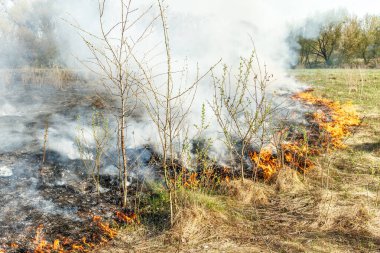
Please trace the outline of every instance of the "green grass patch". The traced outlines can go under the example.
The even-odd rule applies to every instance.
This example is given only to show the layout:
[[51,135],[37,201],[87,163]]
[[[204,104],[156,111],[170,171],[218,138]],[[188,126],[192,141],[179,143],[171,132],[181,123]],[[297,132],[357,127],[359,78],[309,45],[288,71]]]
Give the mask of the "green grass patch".
[[227,205],[226,204],[225,198],[222,196],[204,193],[200,191],[195,190],[191,190],[183,189],[179,191],[181,201],[183,201],[185,206],[188,205],[192,205],[199,206],[206,209],[211,211],[222,212],[222,213],[226,212]]
[[380,113],[380,70],[368,69],[298,69],[296,70],[291,70],[289,73],[301,82],[305,83],[315,88],[315,94],[327,98],[344,102],[352,101],[356,105],[360,107],[359,109],[362,114],[373,113]]

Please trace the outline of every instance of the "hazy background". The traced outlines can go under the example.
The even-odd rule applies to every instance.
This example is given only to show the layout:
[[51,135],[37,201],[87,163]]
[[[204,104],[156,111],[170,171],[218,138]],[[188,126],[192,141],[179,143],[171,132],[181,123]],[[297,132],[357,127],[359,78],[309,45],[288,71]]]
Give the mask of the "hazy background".
[[[261,63],[267,67],[269,73],[274,74],[274,80],[271,84],[272,91],[281,88],[290,91],[298,89],[302,86],[287,76],[286,71],[297,59],[297,55],[293,50],[297,47],[296,42],[288,40],[289,31],[294,27],[303,24],[306,18],[313,17],[313,22],[306,28],[311,37],[316,34],[321,22],[339,17],[344,13],[362,16],[366,14],[379,14],[380,2],[372,0],[352,1],[312,0],[307,1],[301,0],[280,1],[276,0],[242,0],[235,2],[228,0],[169,0],[165,2],[168,6],[167,12],[170,42],[175,71],[182,69],[184,65],[188,67],[190,75],[194,75],[195,66],[199,63],[200,71],[204,72],[220,59],[229,66],[237,66],[241,56],[248,57],[254,45]],[[18,68],[29,67],[48,68],[56,66],[73,69],[84,69],[79,60],[87,60],[90,55],[77,30],[73,25],[95,34],[99,34],[98,1],[94,0],[2,0],[1,4],[0,25],[0,68]],[[157,22],[154,26],[150,36],[140,47],[140,53],[154,48],[148,61],[151,65],[158,66],[156,72],[160,73],[165,65],[165,53],[163,49],[163,40],[161,24]],[[130,123],[132,129],[129,133],[129,147],[146,142],[153,142],[157,135],[148,121],[141,120]],[[199,88],[188,125],[199,124],[201,105],[211,99],[212,88],[207,78]],[[132,30],[130,36],[134,37],[158,12],[157,1],[144,0],[146,1],[135,1],[135,8],[142,10],[152,4],[153,8],[147,17]],[[118,21],[119,0],[107,1],[105,18],[109,27]],[[23,106],[19,99],[18,104],[11,103],[2,93],[0,97],[0,110],[17,113]],[[59,145],[63,150],[70,150],[67,155],[73,153],[75,129],[71,129],[70,140],[61,141]],[[211,111],[208,107],[208,119],[212,122]],[[70,145],[70,149],[62,147]],[[214,134],[215,129],[211,129]]]
[[[169,8],[167,12],[173,59],[182,63],[186,58],[191,66],[198,62],[202,68],[206,68],[221,58],[228,64],[234,64],[238,61],[240,56],[246,56],[252,48],[251,36],[255,44],[261,61],[280,78],[280,72],[295,60],[295,55],[290,49],[287,39],[290,29],[301,23],[308,17],[320,18],[322,22],[328,16],[341,15],[342,12],[361,16],[367,14],[379,14],[380,2],[372,0],[354,1],[337,0],[333,1],[323,0],[312,0],[308,1],[298,0],[283,1],[273,0],[242,0],[235,2],[224,0],[193,1],[179,0],[169,0],[165,2]],[[37,65],[64,65],[75,68],[80,66],[76,58],[83,59],[89,56],[88,52],[83,42],[77,35],[78,31],[68,24],[77,24],[87,31],[97,33],[99,25],[96,0],[58,0],[54,1],[46,0],[1,0],[2,11],[0,16],[1,48],[1,55],[0,62],[4,66],[18,67],[30,64]],[[107,19],[111,23],[117,21],[118,0],[110,0],[107,7],[108,13]],[[158,26],[145,46],[148,48],[163,40]],[[151,4],[156,5],[156,1],[147,0],[134,2],[136,7],[142,9]],[[315,27],[307,27],[312,35],[314,29],[318,29],[318,22],[315,22]],[[152,13],[156,13],[158,8],[154,8]],[[42,55],[49,56],[46,60]]]

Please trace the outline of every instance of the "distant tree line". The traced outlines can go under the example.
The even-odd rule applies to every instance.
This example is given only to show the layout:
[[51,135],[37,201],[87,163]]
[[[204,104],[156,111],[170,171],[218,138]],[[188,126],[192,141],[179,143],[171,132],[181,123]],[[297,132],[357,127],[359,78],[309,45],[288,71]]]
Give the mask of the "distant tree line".
[[309,20],[303,26],[293,30],[290,36],[291,40],[297,44],[294,48],[298,53],[297,66],[309,68],[324,67],[363,67],[374,68],[380,66],[380,16],[367,15],[361,18],[354,16],[345,16],[332,20],[326,21],[317,25]]
[[1,3],[0,8],[0,41],[1,45],[0,50],[0,66],[5,67],[18,68],[27,66],[32,67],[50,67],[60,65],[60,52],[58,44],[59,33],[56,27],[52,2],[47,0],[30,1],[24,0],[6,0]]

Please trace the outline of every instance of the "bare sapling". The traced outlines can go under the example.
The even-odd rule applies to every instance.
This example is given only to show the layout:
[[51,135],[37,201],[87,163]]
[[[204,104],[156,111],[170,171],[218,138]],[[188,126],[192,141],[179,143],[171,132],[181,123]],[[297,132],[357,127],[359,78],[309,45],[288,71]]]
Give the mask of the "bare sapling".
[[[92,123],[90,132],[86,132],[83,128],[78,129],[78,134],[76,139],[76,143],[78,148],[81,159],[87,171],[90,171],[95,185],[97,194],[100,195],[100,172],[102,164],[103,158],[106,154],[107,150],[109,146],[110,136],[109,123],[103,112],[95,111],[92,116]],[[91,135],[91,139],[87,138]]]
[[231,162],[233,166],[239,168],[241,176],[241,180],[244,181],[246,164],[246,160],[250,147],[262,139],[259,135],[273,111],[266,95],[266,89],[272,77],[265,69],[262,72],[259,61],[254,51],[248,59],[242,58],[240,64],[237,75],[233,75],[227,66],[224,66],[223,71],[220,78],[213,72],[212,77],[214,88],[214,93],[212,101],[210,101],[210,105],[213,110],[217,121],[223,134],[223,140],[229,152]]
[[163,1],[157,0],[159,8],[159,16],[161,21],[164,39],[165,55],[166,53],[165,77],[163,82],[158,81],[157,75],[153,74],[152,71],[145,62],[140,60],[135,57],[134,58],[144,77],[141,82],[141,87],[143,88],[145,97],[144,102],[147,112],[149,116],[156,128],[158,134],[159,150],[161,154],[161,166],[164,172],[164,176],[170,199],[170,204],[171,224],[173,225],[177,208],[177,190],[179,178],[178,171],[183,142],[180,137],[186,135],[187,130],[186,123],[191,110],[199,82],[214,68],[216,64],[208,71],[200,76],[198,69],[194,81],[182,86],[181,81],[175,82],[174,73],[182,73],[185,71],[173,71],[169,34],[166,13],[166,8]]
[[206,131],[210,128],[210,123],[206,119],[206,105],[202,104],[201,116],[200,123],[194,125],[197,131],[194,137],[193,136],[191,153],[195,156],[189,161],[195,165],[200,173],[200,184],[203,189],[211,189],[215,187],[215,183],[209,177],[209,170],[211,170],[213,166],[216,162],[214,158],[210,157],[209,152],[213,144],[213,140],[211,137],[207,137]]
[[49,123],[48,118],[47,118],[45,122],[44,135],[43,151],[42,162],[42,167],[45,163],[46,159],[46,154],[48,138]]
[[118,14],[112,13],[112,15],[118,15],[118,20],[113,24],[109,25],[106,21],[107,7],[111,6],[111,1],[103,0],[98,0],[98,18],[100,34],[94,34],[87,31],[76,25],[72,25],[78,29],[84,41],[92,55],[92,59],[82,62],[85,66],[96,75],[111,97],[115,98],[116,102],[112,107],[114,109],[116,118],[118,123],[118,146],[120,162],[119,164],[121,191],[121,200],[123,208],[127,206],[128,186],[128,159],[126,150],[128,121],[137,106],[139,89],[139,74],[135,69],[132,62],[136,47],[148,36],[151,31],[153,21],[157,18],[153,17],[140,32],[136,34],[135,27],[142,23],[144,18],[151,12],[152,5],[143,10],[132,7],[132,0],[120,0],[118,4],[119,10]]

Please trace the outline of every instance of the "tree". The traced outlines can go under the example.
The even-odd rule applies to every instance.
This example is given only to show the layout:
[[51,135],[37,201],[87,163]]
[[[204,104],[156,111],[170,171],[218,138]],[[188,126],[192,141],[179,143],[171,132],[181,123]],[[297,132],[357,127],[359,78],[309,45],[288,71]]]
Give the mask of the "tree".
[[[166,186],[168,190],[170,201],[171,224],[173,225],[176,212],[178,210],[177,199],[177,188],[180,180],[178,176],[178,169],[180,166],[180,154],[182,150],[181,136],[186,135],[187,129],[185,125],[187,118],[190,113],[192,104],[196,94],[198,84],[219,62],[210,68],[207,72],[202,75],[197,71],[194,81],[185,84],[183,89],[179,83],[178,85],[179,80],[174,77],[174,73],[183,74],[185,70],[177,71],[173,71],[169,33],[166,14],[166,8],[163,0],[157,0],[164,41],[165,63],[165,72],[157,75],[153,73],[147,62],[134,56],[135,63],[139,66],[143,76],[141,80],[140,85],[144,92],[145,98],[145,107],[158,133],[159,151],[161,155],[161,166],[164,172]],[[156,76],[165,76],[162,83]]]
[[[350,64],[362,62],[367,66],[375,59],[379,56],[380,46],[380,16],[367,15],[361,19],[356,16],[349,16],[345,15],[338,19],[321,24],[312,20],[308,20],[303,27],[298,27],[295,31],[291,31],[291,37],[298,42],[299,48],[299,62],[305,66],[312,66],[311,56],[315,56],[314,63],[318,64],[322,60],[326,66],[338,65],[342,63],[346,63]],[[318,34],[308,34],[309,30],[313,31],[314,26],[318,27]]]
[[[143,23],[145,18],[152,9],[152,5],[142,10],[133,8],[133,0],[121,0],[117,1],[119,9],[118,18],[116,22],[112,24],[107,23],[105,19],[107,8],[111,5],[111,1],[103,0],[98,0],[98,19],[100,32],[97,34],[90,33],[83,29],[77,25],[72,25],[80,31],[82,38],[92,55],[92,59],[83,62],[84,65],[97,75],[100,81],[110,95],[116,99],[116,105],[112,107],[116,112],[115,114],[118,124],[118,129],[117,129],[119,157],[118,167],[120,172],[121,196],[122,207],[126,207],[128,202],[128,172],[129,174],[128,159],[126,150],[127,134],[127,124],[130,117],[133,113],[138,103],[138,95],[140,91],[140,74],[134,63],[136,47],[144,40],[151,30],[153,22],[157,17],[150,19],[147,23]],[[141,23],[145,24],[145,28],[141,30],[132,32],[135,27]]]
[[0,33],[2,36],[2,43],[8,46],[1,47],[4,49],[1,53],[3,59],[6,58],[6,64],[13,67],[21,67],[25,65],[40,67],[51,67],[60,64],[60,54],[56,40],[58,33],[56,29],[54,15],[55,10],[54,5],[51,1],[42,0],[34,1],[16,0],[2,5],[3,9],[0,18]]
[[300,47],[299,50],[299,57],[298,61],[299,63],[304,65],[305,66],[311,66],[311,58],[313,50],[312,44],[313,46],[313,41],[312,39],[308,39],[301,36],[300,37],[299,35],[297,40]]
[[378,52],[378,47],[380,36],[379,37],[380,29],[380,19],[378,16],[374,16],[366,15],[362,21],[360,28],[360,44],[358,48],[360,53],[360,56],[363,60],[365,64],[368,64],[370,60],[376,57]]
[[339,41],[341,37],[342,28],[342,24],[339,22],[330,22],[321,26],[319,35],[316,39],[312,41],[311,46],[312,50],[312,54],[322,58],[327,66],[331,66],[333,62],[332,61],[332,55],[339,46]]
[[340,49],[340,54],[343,61],[351,64],[355,60],[356,60],[360,53],[359,53],[363,43],[363,35],[359,18],[355,17],[347,17],[343,24],[342,29],[342,33]]

